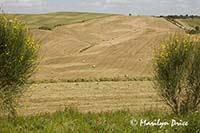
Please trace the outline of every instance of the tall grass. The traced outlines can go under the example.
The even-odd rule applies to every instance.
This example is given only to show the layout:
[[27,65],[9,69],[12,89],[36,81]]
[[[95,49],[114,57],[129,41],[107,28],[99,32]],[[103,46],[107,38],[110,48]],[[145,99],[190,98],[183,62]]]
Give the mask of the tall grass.
[[[64,112],[57,112],[53,114],[49,114],[34,116],[22,117],[18,117],[14,120],[5,119],[1,118],[0,121],[0,132],[6,133],[9,132],[15,133],[19,132],[19,133],[23,132],[52,133],[92,133],[120,133],[124,132],[129,133],[137,132],[139,133],[143,133],[150,132],[148,133],[160,132],[162,133],[167,132],[171,133],[175,132],[186,133],[196,133],[200,132],[200,113],[195,113],[185,117],[177,117],[173,115],[169,114],[162,114],[158,112],[154,112],[148,111],[144,113],[139,114],[135,114],[131,112],[127,111],[108,112],[100,113],[81,113],[75,109],[70,108],[66,108]],[[158,120],[159,118],[161,122],[171,122],[174,118],[177,122],[184,121],[190,124],[187,126],[176,126],[178,125],[172,127],[171,125],[161,127],[159,126],[150,126],[140,125],[140,120],[154,121]],[[130,121],[136,120],[139,122],[136,126]]]

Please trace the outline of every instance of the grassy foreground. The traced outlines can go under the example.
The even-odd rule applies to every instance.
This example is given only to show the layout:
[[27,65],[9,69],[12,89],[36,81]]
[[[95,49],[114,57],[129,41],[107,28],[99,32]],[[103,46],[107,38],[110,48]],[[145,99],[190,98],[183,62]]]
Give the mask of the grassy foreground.
[[112,14],[93,13],[88,13],[70,12],[54,12],[56,13],[38,14],[10,14],[11,17],[13,17],[13,16],[19,19],[21,19],[25,22],[26,22],[29,27],[32,28],[38,28],[42,26],[44,26],[52,29],[53,28],[59,25],[64,25],[76,23],[79,23],[94,19],[110,16],[112,16]]
[[[144,113],[138,114],[134,114],[128,111],[107,112],[103,113],[81,113],[75,109],[69,108],[62,112],[57,112],[53,114],[48,114],[35,116],[23,117],[18,117],[14,120],[11,120],[3,118],[0,119],[0,132],[6,133],[13,132],[11,133],[20,132],[31,132],[52,133],[56,132],[63,133],[70,133],[74,132],[87,133],[85,132],[92,133],[92,132],[99,133],[114,132],[118,133],[123,132],[137,132],[141,133],[150,132],[165,132],[169,133],[178,132],[185,133],[183,132],[200,133],[200,113],[195,113],[195,114],[183,117],[179,117],[179,118],[169,114],[161,114],[157,112],[151,112],[151,111]],[[145,120],[156,123],[157,122],[157,126],[144,126],[145,124],[141,124],[141,120]],[[188,126],[175,125],[173,127],[171,122],[173,119],[177,122],[188,122]],[[167,122],[171,124],[162,127],[159,125],[157,121],[160,119],[160,123]],[[137,123],[138,120],[138,125]]]

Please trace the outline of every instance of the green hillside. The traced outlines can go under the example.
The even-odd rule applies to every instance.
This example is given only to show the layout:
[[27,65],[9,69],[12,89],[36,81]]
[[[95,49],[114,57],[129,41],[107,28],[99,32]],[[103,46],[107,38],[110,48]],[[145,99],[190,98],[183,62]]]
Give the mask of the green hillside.
[[182,22],[191,27],[194,28],[197,26],[200,26],[200,18],[192,18],[194,19],[189,18],[187,19],[180,19]]
[[93,13],[89,13],[71,12],[54,12],[56,13],[38,14],[13,14],[9,16],[14,17],[21,19],[26,22],[29,26],[31,28],[37,28],[43,26],[51,28],[53,28],[57,25],[71,24],[75,23],[79,23],[94,19],[106,17],[114,15],[112,14]]

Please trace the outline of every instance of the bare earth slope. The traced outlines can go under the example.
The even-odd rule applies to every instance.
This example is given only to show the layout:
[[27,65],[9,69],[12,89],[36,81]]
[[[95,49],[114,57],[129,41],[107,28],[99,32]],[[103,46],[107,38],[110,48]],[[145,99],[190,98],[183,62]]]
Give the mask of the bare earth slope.
[[122,16],[115,16],[92,20],[87,22],[57,27],[53,31],[33,30],[33,32],[37,39],[42,42],[42,48],[40,52],[41,61],[39,70],[33,77],[33,79],[40,80],[48,80],[52,79],[55,80],[64,79],[87,78],[114,77],[128,75],[132,77],[137,76],[151,76],[152,72],[152,60],[154,47],[162,40],[165,35],[180,30],[176,27],[162,18],[148,17],[134,17]]

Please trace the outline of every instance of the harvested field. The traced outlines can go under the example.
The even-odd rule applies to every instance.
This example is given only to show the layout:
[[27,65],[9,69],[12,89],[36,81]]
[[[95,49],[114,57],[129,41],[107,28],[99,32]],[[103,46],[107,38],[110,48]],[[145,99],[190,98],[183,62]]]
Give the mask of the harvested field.
[[[155,89],[152,86],[152,82],[147,77],[151,79],[153,70],[152,61],[155,47],[170,33],[174,33],[181,30],[174,25],[162,18],[140,16],[136,17],[132,17],[120,15],[116,15],[93,19],[92,20],[80,23],[69,24],[56,27],[52,30],[46,30],[32,29],[32,32],[36,39],[40,41],[42,45],[40,52],[40,62],[38,71],[33,76],[31,80],[37,81],[32,85],[31,89],[26,92],[19,107],[20,114],[26,114],[24,115],[49,112],[53,112],[64,109],[67,106],[77,107],[82,112],[86,112],[90,111],[95,112],[121,110],[141,111],[142,110],[156,109],[160,111],[164,110],[164,111],[168,110],[166,105],[157,94]],[[76,81],[76,79],[86,79],[90,79],[89,82],[74,82],[70,83],[64,81]],[[120,81],[120,77],[125,80],[134,77],[133,79],[148,79],[144,80]],[[95,82],[100,80],[101,81],[107,81],[103,79],[111,79],[106,82]],[[113,79],[117,79],[118,82],[113,82]],[[37,22],[35,25],[39,25]]]
[[19,107],[19,113],[27,115],[32,114],[32,115],[40,113],[54,112],[59,110],[63,110],[65,107],[70,106],[76,107],[82,112],[86,112],[90,111],[95,112],[107,111],[124,110],[128,109],[135,112],[140,111],[138,112],[145,111],[152,109],[161,111],[165,111],[169,109],[160,97],[157,95],[156,90],[154,90],[152,86],[152,82],[148,81],[129,81],[125,82],[91,82],[63,83],[55,83],[33,84],[30,90],[26,92]]
[[31,78],[35,80],[56,80],[65,79],[88,78],[96,78],[107,77],[109,78],[127,75],[133,77],[140,76],[144,77],[148,76],[152,76],[152,65],[153,51],[156,45],[164,38],[166,34],[173,33],[180,30],[174,25],[162,18],[148,17],[131,17],[119,15],[99,19],[95,19],[90,21],[57,27],[51,31],[40,30],[36,29],[32,30],[37,39],[43,43],[40,53],[41,62],[39,66],[39,71]]

